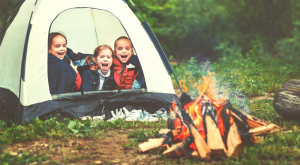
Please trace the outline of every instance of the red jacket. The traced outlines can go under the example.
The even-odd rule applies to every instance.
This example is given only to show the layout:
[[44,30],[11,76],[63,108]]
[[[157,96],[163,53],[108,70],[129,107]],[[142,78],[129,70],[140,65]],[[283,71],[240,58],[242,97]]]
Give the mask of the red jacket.
[[132,87],[132,85],[135,79],[138,74],[138,69],[136,68],[125,68],[123,74],[123,76],[121,76],[120,71],[121,73],[122,69],[121,63],[118,58],[114,58],[114,79],[116,83],[115,89],[131,89]]

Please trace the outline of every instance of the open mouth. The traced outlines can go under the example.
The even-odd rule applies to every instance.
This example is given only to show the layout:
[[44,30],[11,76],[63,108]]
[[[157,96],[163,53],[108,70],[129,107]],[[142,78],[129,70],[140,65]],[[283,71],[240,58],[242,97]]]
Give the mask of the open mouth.
[[102,69],[104,71],[108,70],[108,64],[102,64],[101,70]]
[[60,55],[60,56],[65,54],[65,52],[59,52],[58,55]]
[[125,60],[128,56],[129,55],[121,55],[121,59]]

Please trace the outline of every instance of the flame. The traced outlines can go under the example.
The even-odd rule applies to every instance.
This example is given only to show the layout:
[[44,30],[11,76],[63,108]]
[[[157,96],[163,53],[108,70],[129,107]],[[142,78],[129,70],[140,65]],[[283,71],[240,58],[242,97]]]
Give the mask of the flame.
[[[212,73],[208,73],[208,76],[202,78],[203,81],[198,87],[195,82],[193,86],[198,88],[200,94],[199,95],[196,100],[184,105],[184,110],[188,111],[192,118],[193,122],[203,138],[204,139],[206,139],[205,130],[203,124],[203,118],[202,114],[203,102],[208,102],[214,107],[216,111],[217,121],[217,125],[220,132],[223,137],[226,130],[224,124],[222,116],[222,111],[228,99],[224,96],[221,97],[216,95],[216,91],[215,84],[216,86],[216,81],[212,75],[214,74]],[[189,136],[190,136],[190,133],[188,129],[182,122],[179,117],[177,119],[175,114],[174,127],[177,128],[181,128],[181,131],[182,130],[180,134],[174,137],[175,142],[176,141],[182,141]],[[173,110],[177,113],[177,108],[175,101],[172,105]],[[193,142],[190,146],[192,149],[197,150]],[[180,81],[180,84],[183,84],[187,92],[187,89],[184,81]],[[230,124],[234,123],[233,122],[233,118],[231,116],[230,118]],[[226,113],[229,114],[229,111],[226,110]],[[171,113],[173,113],[172,109],[171,108]]]

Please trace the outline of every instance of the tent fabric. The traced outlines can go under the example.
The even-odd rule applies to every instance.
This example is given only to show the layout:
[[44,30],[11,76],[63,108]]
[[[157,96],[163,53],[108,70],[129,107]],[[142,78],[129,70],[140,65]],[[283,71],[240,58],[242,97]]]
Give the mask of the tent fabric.
[[[67,44],[70,49],[71,47],[74,52],[80,52],[89,54],[93,54],[94,50],[98,45],[97,39],[97,35],[95,30],[93,16],[90,8],[78,8],[76,9],[70,9],[63,12],[57,16],[57,17],[53,22],[51,26],[50,32],[60,32],[66,36],[68,42],[67,43]],[[80,33],[77,32],[80,31]],[[88,44],[85,43],[88,42]]]
[[0,47],[0,87],[8,89],[14,93],[19,98],[19,90],[20,82],[21,68],[22,58],[25,40],[27,32],[27,29],[33,6],[36,0],[26,0],[26,2],[21,6],[19,11],[16,17],[7,30],[2,43]]
[[[111,107],[124,105],[129,103],[141,106],[146,106],[150,109],[159,105],[168,105],[176,99],[171,79],[158,51],[157,47],[145,29],[143,25],[127,5],[126,0],[57,0],[26,0],[22,5],[18,13],[6,33],[0,48],[0,92],[5,90],[5,95],[10,97],[0,97],[0,103],[16,105],[9,105],[15,114],[20,115],[20,121],[26,121],[35,116],[39,116],[58,112],[62,112],[76,116],[85,115],[90,115],[104,104]],[[114,47],[114,41],[121,36],[128,36],[133,44],[134,50],[140,61],[147,86],[147,92],[137,93],[133,91],[125,93],[111,92],[115,95],[105,95],[106,99],[104,103],[99,101],[102,94],[96,95],[91,93],[84,95],[84,92],[66,94],[64,99],[62,96],[53,96],[50,94],[48,81],[48,34],[55,31],[61,32],[65,34],[68,40],[68,46],[76,52],[88,53],[92,53],[96,46],[103,44],[107,44]],[[13,97],[19,99],[21,104],[9,102],[8,99]],[[24,64],[24,79],[20,79],[21,74],[22,64]],[[27,56],[23,59],[23,52]],[[20,107],[20,114],[16,107]],[[27,51],[24,51],[25,42]],[[26,39],[27,33],[30,36]],[[55,99],[61,97],[61,99]]]
[[156,93],[116,93],[112,95],[103,95],[102,99],[105,100],[103,104],[99,104],[99,97],[83,97],[80,99],[76,97],[67,99],[57,100],[52,100],[44,102],[29,106],[25,106],[23,110],[23,115],[20,120],[24,123],[26,123],[37,117],[45,118],[53,116],[58,113],[65,117],[74,117],[91,116],[100,115],[103,109],[113,110],[127,106],[132,106],[147,110],[150,113],[154,113],[161,108],[168,109],[173,102],[179,105],[179,101],[176,96],[172,94]]
[[[94,18],[94,22],[97,34],[98,40],[98,45],[107,44],[110,46],[114,49],[114,43],[117,38],[121,36],[128,36],[125,30],[118,19],[112,14],[110,12],[103,10],[92,9],[92,13]],[[104,24],[102,23],[105,22]]]

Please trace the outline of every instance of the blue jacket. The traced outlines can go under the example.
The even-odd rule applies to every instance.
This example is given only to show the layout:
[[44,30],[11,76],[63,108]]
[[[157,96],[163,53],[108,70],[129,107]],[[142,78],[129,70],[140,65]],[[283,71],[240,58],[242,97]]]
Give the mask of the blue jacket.
[[146,88],[146,84],[143,72],[141,66],[140,62],[139,61],[138,56],[134,55],[129,59],[128,64],[130,63],[134,65],[138,70],[138,74],[132,85],[132,89],[135,89]]
[[62,60],[50,54],[48,56],[48,77],[50,92],[52,94],[60,94],[64,93],[73,92],[76,78],[76,73],[73,68],[72,68],[67,60]]
[[[85,91],[93,91],[98,90],[98,89],[100,82],[100,75],[98,71],[99,70],[94,71],[87,69],[83,72],[82,77],[82,90]],[[103,85],[102,90],[113,90],[115,85],[114,79],[114,75],[113,72],[111,72],[109,77],[105,78],[104,84]]]
[[75,71],[74,70],[70,65],[70,60],[74,61],[82,59],[90,55],[91,54],[74,53],[71,49],[67,48],[67,52],[63,60],[60,59],[50,54],[48,56],[48,78],[50,93],[53,94],[59,94],[73,92],[74,90],[75,81],[77,76]]

